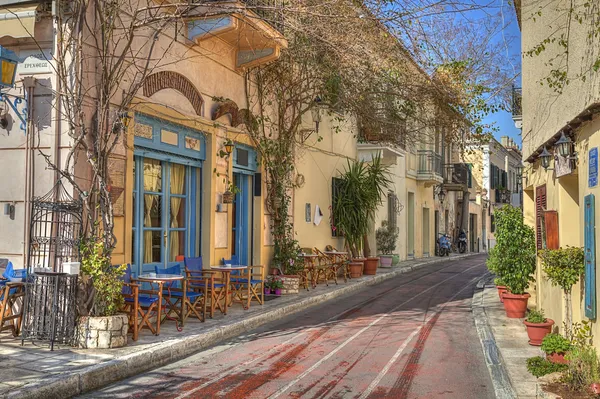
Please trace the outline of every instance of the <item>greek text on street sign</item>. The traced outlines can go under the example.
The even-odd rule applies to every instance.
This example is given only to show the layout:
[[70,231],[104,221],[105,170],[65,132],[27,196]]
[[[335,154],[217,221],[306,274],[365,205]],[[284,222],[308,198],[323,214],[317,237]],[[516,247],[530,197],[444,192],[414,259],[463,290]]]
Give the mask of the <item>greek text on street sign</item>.
[[589,150],[589,177],[588,186],[593,187],[597,186],[598,182],[598,149],[599,148],[595,147]]

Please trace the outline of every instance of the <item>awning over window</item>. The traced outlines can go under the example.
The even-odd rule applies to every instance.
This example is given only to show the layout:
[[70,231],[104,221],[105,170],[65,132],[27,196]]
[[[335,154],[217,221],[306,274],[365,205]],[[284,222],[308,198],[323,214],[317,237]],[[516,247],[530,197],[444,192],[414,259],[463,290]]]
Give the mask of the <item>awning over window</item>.
[[20,38],[33,37],[36,19],[36,15],[38,4],[16,7],[4,7],[0,6],[0,38],[7,36],[15,38]]

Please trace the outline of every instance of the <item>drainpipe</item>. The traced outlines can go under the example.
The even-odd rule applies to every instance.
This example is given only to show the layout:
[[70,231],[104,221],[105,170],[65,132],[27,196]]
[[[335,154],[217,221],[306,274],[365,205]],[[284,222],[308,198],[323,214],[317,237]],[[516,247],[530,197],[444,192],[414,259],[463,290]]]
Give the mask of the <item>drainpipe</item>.
[[34,155],[35,135],[33,127],[34,103],[34,88],[37,80],[29,75],[23,79],[25,95],[27,100],[27,113],[26,136],[25,161],[25,180],[24,215],[24,232],[23,263],[25,267],[29,264],[29,251],[31,216],[31,198],[34,191],[34,178],[35,170]]

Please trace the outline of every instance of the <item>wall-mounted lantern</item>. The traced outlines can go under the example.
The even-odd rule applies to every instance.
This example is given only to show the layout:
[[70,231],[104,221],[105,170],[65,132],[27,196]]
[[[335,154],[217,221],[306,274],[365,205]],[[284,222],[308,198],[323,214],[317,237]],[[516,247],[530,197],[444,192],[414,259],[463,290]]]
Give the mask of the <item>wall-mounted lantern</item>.
[[0,47],[0,87],[8,87],[10,88],[14,86],[15,79],[17,67],[19,60],[15,53],[1,46]]
[[549,153],[546,147],[544,147],[542,152],[539,156],[540,161],[541,159],[541,164],[544,169],[547,170],[549,169],[552,170],[552,168],[549,168],[551,159],[553,158],[552,154]]
[[228,156],[232,154],[234,148],[234,144],[231,140],[228,140],[224,143],[224,147],[226,152]]

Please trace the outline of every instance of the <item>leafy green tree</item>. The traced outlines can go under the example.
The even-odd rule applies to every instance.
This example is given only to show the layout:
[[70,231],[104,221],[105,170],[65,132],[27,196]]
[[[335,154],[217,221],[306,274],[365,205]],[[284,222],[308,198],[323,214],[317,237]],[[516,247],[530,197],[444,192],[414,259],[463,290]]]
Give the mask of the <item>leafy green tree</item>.
[[585,269],[584,260],[584,252],[582,248],[574,247],[567,247],[554,250],[546,250],[540,251],[540,256],[545,274],[552,285],[560,287],[563,291],[565,302],[565,321],[568,333],[572,331],[572,313],[571,294],[573,285],[578,282]]
[[512,206],[505,206],[495,211],[496,229],[495,235],[497,243],[490,253],[490,257],[487,263],[489,268],[495,271],[505,284],[512,294],[524,294],[530,282],[535,281],[534,274],[536,263],[535,231],[524,223],[523,216],[520,209]]

